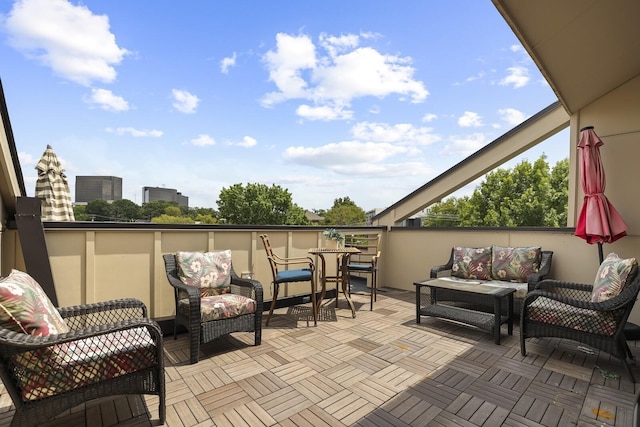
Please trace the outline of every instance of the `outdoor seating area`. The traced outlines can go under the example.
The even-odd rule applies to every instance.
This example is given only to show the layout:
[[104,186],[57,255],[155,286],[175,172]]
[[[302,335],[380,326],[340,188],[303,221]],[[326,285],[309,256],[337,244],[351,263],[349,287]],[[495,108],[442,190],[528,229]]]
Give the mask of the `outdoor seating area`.
[[[318,320],[318,326],[310,328],[305,320],[297,320],[294,308],[277,308],[269,327],[263,328],[263,345],[253,346],[253,332],[234,333],[201,345],[201,361],[191,365],[188,333],[165,341],[167,396],[167,426],[215,425],[220,426],[273,426],[278,425],[357,426],[502,425],[521,426],[582,425],[586,426],[631,425],[637,393],[617,358],[597,350],[587,351],[578,343],[557,338],[531,338],[528,342],[526,358],[520,354],[517,324],[513,336],[503,335],[503,345],[495,346],[491,333],[450,322],[427,318],[419,325],[415,323],[414,292],[384,289],[374,310],[369,311],[369,295],[352,295],[359,315],[354,320],[348,306],[324,307],[334,311],[335,320]],[[48,422],[44,426],[157,426],[157,397],[122,397],[98,400]],[[14,413],[3,389],[0,394],[0,425],[7,425]],[[629,342],[631,352],[637,356],[640,348],[636,342]],[[637,376],[638,366],[630,365]]]

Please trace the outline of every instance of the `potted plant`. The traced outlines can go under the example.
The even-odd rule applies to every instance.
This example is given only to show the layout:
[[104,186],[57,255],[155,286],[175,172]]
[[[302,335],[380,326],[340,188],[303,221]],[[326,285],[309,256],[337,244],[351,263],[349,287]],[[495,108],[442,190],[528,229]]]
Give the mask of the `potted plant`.
[[344,243],[344,235],[339,231],[333,228],[329,228],[324,230],[323,234],[326,239],[326,244],[328,248],[336,248],[341,247]]

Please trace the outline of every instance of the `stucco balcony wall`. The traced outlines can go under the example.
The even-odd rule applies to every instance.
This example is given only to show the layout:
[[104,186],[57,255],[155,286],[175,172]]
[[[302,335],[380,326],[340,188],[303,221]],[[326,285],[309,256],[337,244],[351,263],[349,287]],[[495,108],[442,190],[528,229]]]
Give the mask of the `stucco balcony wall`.
[[[167,283],[161,254],[179,251],[206,251],[231,249],[234,267],[237,273],[248,275],[262,282],[265,292],[265,300],[271,300],[271,273],[259,235],[267,232],[275,252],[284,256],[308,256],[308,248],[324,246],[322,227],[291,227],[175,226],[147,224],[45,223],[45,236],[59,304],[65,306],[125,297],[137,297],[148,305],[151,316],[158,319],[170,319],[174,313],[172,289]],[[487,246],[493,244],[507,246],[527,246],[540,245],[546,250],[554,251],[552,274],[554,278],[585,283],[592,283],[598,268],[597,246],[588,244],[573,235],[573,228],[550,229],[442,228],[357,227],[340,229],[344,232],[379,232],[383,235],[378,287],[412,290],[414,281],[428,278],[431,266],[447,262],[452,245]],[[6,275],[11,267],[24,269],[20,242],[16,230],[4,230],[2,243],[2,274]],[[605,253],[615,252],[624,257],[638,256],[637,249],[640,245],[639,236],[628,236],[603,248]],[[308,284],[286,286],[281,292],[282,297],[308,293]],[[640,322],[640,307],[636,307],[630,321]],[[335,266],[328,261],[328,274],[335,273]]]

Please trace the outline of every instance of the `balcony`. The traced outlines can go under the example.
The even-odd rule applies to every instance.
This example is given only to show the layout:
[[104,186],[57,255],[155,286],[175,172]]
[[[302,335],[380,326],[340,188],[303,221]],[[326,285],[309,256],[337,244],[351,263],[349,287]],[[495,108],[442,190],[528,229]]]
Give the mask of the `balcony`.
[[[517,324],[511,338],[503,327],[502,345],[495,345],[491,334],[445,321],[424,318],[419,326],[415,322],[414,281],[427,277],[430,266],[445,262],[453,244],[523,246],[537,244],[554,251],[553,278],[586,282],[592,281],[598,266],[596,249],[573,235],[573,229],[414,229],[398,227],[344,227],[345,232],[377,231],[383,234],[379,286],[383,288],[371,313],[367,296],[355,295],[357,317],[353,320],[343,298],[338,308],[328,299],[317,327],[310,326],[294,296],[307,291],[307,285],[281,289],[282,302],[269,326],[264,328],[262,346],[251,346],[252,334],[238,333],[203,346],[200,363],[190,366],[186,333],[165,338],[169,426],[210,425],[435,425],[454,423],[466,425],[561,425],[579,423],[587,425],[630,425],[636,390],[619,361],[606,354],[591,353],[574,342],[551,339],[531,340],[526,359],[520,355]],[[258,235],[267,232],[275,251],[290,256],[307,255],[308,248],[323,245],[322,227],[165,226],[144,224],[45,223],[46,239],[59,305],[65,306],[126,296],[140,298],[148,305],[151,316],[169,326],[173,313],[173,295],[165,277],[162,254],[183,250],[231,249],[235,270],[262,281],[266,300],[271,299],[269,266]],[[52,421],[49,425],[151,425],[158,416],[155,401],[134,396],[96,401]],[[3,232],[3,257],[8,265],[23,265],[20,240],[15,229]],[[633,252],[638,243],[633,235],[606,247],[607,251]],[[10,423],[12,412],[10,399],[3,390],[0,399],[1,425]],[[640,350],[631,342],[636,357]],[[637,311],[630,320],[637,322]]]

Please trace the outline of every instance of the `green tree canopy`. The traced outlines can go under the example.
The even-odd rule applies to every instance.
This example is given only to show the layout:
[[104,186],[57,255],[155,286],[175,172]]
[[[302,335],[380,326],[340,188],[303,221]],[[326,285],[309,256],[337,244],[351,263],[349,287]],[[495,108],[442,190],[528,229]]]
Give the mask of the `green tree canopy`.
[[106,201],[102,199],[99,199],[88,202],[86,206],[85,211],[89,218],[89,220],[102,221],[112,221],[112,216],[111,205]]
[[430,213],[424,221],[424,226],[448,226],[452,225],[465,226],[521,227],[530,226],[555,227],[566,226],[568,197],[568,159],[560,161],[550,170],[544,154],[532,164],[526,160],[518,164],[512,169],[497,169],[487,174],[483,182],[476,188],[471,196],[458,199],[450,198],[431,207]]
[[140,219],[141,209],[139,205],[130,200],[126,199],[122,199],[120,200],[115,200],[111,205],[111,214],[116,221],[134,221]]
[[224,218],[227,224],[277,225],[294,225],[301,224],[295,221],[306,219],[303,214],[301,219],[299,213],[300,208],[292,202],[292,197],[288,190],[274,184],[270,187],[264,184],[256,183],[252,184],[248,183],[246,187],[241,184],[236,184],[221,190],[217,202],[220,219]]
[[143,204],[141,210],[141,218],[145,219],[150,221],[152,218],[157,217],[165,213],[166,208],[170,206],[174,206],[179,208],[177,202],[172,202],[161,200],[148,202]]
[[356,205],[349,197],[335,199],[332,208],[325,212],[323,223],[325,225],[364,225],[366,221],[366,214],[364,210]]

